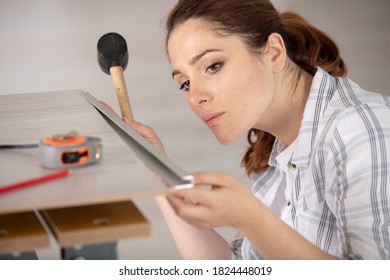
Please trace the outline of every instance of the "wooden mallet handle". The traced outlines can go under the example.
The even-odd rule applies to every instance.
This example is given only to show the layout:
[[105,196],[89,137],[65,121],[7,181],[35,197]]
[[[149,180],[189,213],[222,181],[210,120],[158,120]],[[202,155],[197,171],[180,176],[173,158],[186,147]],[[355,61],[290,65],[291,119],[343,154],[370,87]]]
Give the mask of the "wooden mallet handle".
[[129,120],[133,120],[134,119],[132,111],[124,77],[123,72],[127,66],[128,60],[128,56],[127,45],[125,40],[120,34],[114,33],[107,33],[100,38],[97,45],[98,53],[98,60],[100,68],[107,74],[111,75],[114,85],[116,93],[122,116]]
[[123,69],[122,66],[114,66],[110,68],[110,74],[112,78],[114,85],[117,98],[120,108],[122,116],[129,120],[134,120],[134,119],[129,98],[123,73]]

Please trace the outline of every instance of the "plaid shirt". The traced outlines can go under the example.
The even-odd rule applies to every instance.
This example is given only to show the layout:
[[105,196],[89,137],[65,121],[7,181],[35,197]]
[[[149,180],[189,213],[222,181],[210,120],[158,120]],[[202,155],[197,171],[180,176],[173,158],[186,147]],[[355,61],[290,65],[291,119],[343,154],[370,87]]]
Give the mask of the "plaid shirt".
[[[286,223],[313,244],[332,255],[345,259],[390,259],[390,97],[365,91],[347,78],[334,78],[319,67],[314,77],[298,136],[294,143],[287,166],[281,166],[277,159],[281,152],[282,143],[276,139],[269,161],[269,168],[253,177],[252,193],[273,210]],[[236,258],[253,259],[262,259],[261,252],[256,251],[244,236],[232,242],[232,250]],[[291,182],[291,188],[286,188],[286,183]],[[282,205],[281,209],[275,209],[275,205]]]

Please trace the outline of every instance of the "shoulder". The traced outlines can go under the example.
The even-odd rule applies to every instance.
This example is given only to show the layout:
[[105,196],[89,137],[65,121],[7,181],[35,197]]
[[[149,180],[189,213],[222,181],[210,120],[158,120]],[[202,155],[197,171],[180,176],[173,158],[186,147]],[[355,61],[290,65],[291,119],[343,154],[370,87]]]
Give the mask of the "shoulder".
[[330,134],[326,135],[333,138],[337,136],[341,137],[346,141],[354,140],[355,137],[380,133],[390,130],[390,97],[385,95],[368,91],[363,89],[351,80],[347,78],[336,78],[336,87],[333,95],[324,114],[322,121],[322,125],[328,128]]
[[[349,171],[348,174],[358,174],[360,168],[364,168],[370,166],[377,166],[381,161],[390,159],[390,98],[387,96],[367,91],[360,88],[357,84],[346,78],[337,78],[335,90],[319,123],[318,130],[312,155],[314,163],[319,164],[324,164],[327,171],[328,177],[335,179],[339,174]],[[336,174],[334,178],[330,174]]]
[[[388,172],[388,167],[390,167],[390,109],[386,102],[386,97],[372,93],[370,97],[365,95],[369,93],[363,93],[363,98],[358,94],[354,96],[354,92],[349,92],[347,97],[341,101],[344,104],[331,107],[328,112],[328,116],[324,122],[321,133],[318,137],[317,144],[314,149],[313,156],[313,163],[317,166],[322,166],[325,173],[326,186],[332,190],[331,193],[340,192],[349,188],[349,194],[356,192],[359,193],[364,189],[362,184],[373,187],[371,180],[376,180]],[[385,186],[388,184],[387,179],[383,178]],[[358,185],[363,187],[356,188],[351,187]]]
[[310,128],[317,139],[320,137],[328,136],[333,130],[338,128],[347,136],[355,131],[351,130],[360,128],[369,130],[375,127],[385,126],[389,124],[390,104],[390,97],[382,94],[368,91],[360,87],[357,83],[346,77],[333,77],[319,67],[314,77],[308,101],[306,106],[303,123],[306,130]]
[[328,107],[330,109],[347,110],[361,107],[374,108],[381,108],[389,110],[390,108],[390,96],[366,90],[362,88],[356,83],[350,79],[345,77],[341,77],[339,78],[335,78],[335,90]]

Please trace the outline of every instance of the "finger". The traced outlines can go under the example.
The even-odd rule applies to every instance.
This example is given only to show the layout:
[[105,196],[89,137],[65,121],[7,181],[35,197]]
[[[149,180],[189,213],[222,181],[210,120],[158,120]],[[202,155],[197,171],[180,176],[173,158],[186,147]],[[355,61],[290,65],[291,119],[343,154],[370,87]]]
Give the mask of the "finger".
[[177,210],[184,207],[195,207],[200,204],[197,204],[193,203],[182,197],[173,195],[168,195],[167,198],[169,202],[170,202],[173,207],[175,211],[179,211]]
[[186,201],[183,198],[175,196],[170,196],[169,195],[168,200],[175,212],[178,216],[195,226],[198,226],[203,227],[207,224],[205,224],[205,220],[207,220],[208,212],[209,211],[207,207],[203,205],[190,203]]
[[171,205],[175,212],[178,216],[183,216],[183,212],[189,211],[184,209],[200,206],[198,204],[190,203],[183,198],[178,196],[173,195],[169,195],[168,194],[167,199]]
[[150,127],[136,121],[130,121],[126,119],[123,120],[132,128],[132,129],[158,149],[161,153],[165,154],[165,150],[163,145],[160,139],[153,129]]
[[143,137],[148,139],[153,138],[157,138],[157,135],[152,128],[141,123],[133,120],[129,120],[125,118],[122,119],[134,130]]
[[223,172],[208,172],[203,171],[199,172],[196,172],[192,174],[194,178],[194,181],[195,185],[210,185],[215,187],[219,187],[231,185],[234,180],[231,176]]
[[115,111],[113,108],[103,101],[100,100],[99,102],[113,113],[117,116],[119,117],[119,116]]
[[184,202],[182,203],[197,205],[210,205],[211,203],[211,191],[206,189],[203,189],[196,187],[192,188],[186,189],[173,189],[169,192],[169,196],[179,198]]

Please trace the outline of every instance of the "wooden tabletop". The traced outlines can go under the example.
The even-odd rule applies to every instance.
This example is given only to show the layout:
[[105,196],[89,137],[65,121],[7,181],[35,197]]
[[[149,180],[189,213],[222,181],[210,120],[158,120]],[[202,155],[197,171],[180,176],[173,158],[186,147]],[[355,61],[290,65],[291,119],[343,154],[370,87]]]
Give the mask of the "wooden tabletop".
[[[0,145],[15,144],[36,144],[43,137],[75,131],[82,135],[102,138],[103,156],[99,163],[73,169],[70,176],[53,181],[22,189],[0,194],[0,213],[5,213],[44,209],[120,201],[147,196],[163,192],[165,188],[159,182],[106,123],[96,110],[87,103],[80,95],[81,90],[6,95],[0,96]],[[0,150],[0,187],[48,174],[54,171],[41,168],[37,148],[31,149],[18,149]]]

